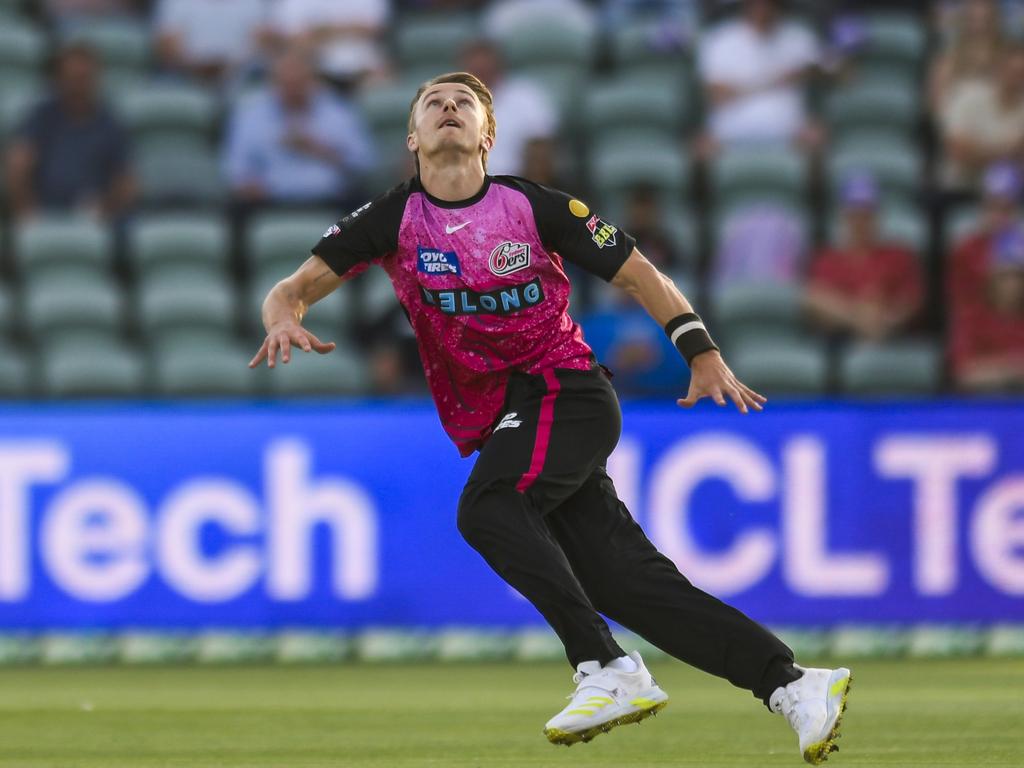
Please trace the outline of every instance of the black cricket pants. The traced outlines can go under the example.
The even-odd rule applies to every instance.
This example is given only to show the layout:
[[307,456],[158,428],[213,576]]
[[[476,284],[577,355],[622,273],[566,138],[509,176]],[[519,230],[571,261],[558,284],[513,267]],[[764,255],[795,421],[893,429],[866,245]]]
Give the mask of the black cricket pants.
[[574,667],[587,659],[604,663],[626,654],[613,638],[602,613],[678,659],[749,690],[765,701],[775,688],[800,677],[792,667],[793,651],[759,623],[692,585],[669,559],[656,550],[619,498],[604,464],[620,438],[622,418],[619,402],[606,368],[597,365],[589,370],[551,369],[535,375],[516,372],[510,376],[503,411],[490,438],[482,448],[458,503],[458,528],[464,537],[504,580],[533,604],[558,634]]

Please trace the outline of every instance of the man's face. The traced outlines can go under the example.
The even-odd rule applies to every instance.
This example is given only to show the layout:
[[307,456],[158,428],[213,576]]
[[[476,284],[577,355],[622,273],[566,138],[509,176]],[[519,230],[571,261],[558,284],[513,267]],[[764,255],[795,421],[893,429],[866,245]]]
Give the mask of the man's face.
[[991,231],[995,231],[1003,229],[1015,221],[1017,217],[1017,209],[1015,201],[1003,196],[989,196],[985,202],[985,216],[987,228]]
[[1024,87],[1024,54],[1018,52],[1007,57],[1003,63],[1001,70],[1001,85],[1004,90],[1010,92],[1019,93]]
[[854,247],[868,247],[874,243],[876,230],[876,214],[873,206],[851,205],[845,209],[845,220],[848,240]]
[[304,100],[315,82],[315,78],[308,62],[300,55],[293,53],[285,53],[275,63],[273,72],[274,82],[281,97],[286,103],[296,103]]
[[83,52],[75,52],[67,53],[60,62],[57,73],[58,88],[65,97],[88,101],[95,95],[97,84],[97,65],[93,56]]
[[422,157],[429,157],[438,153],[455,151],[478,155],[482,147],[489,151],[493,143],[493,137],[486,135],[487,125],[486,113],[476,96],[467,86],[457,83],[443,83],[428,88],[420,98],[414,112],[414,129],[406,141],[410,151],[420,153]]
[[775,22],[779,11],[776,0],[746,0],[744,11],[747,18],[750,23],[759,28],[766,28],[771,26]]

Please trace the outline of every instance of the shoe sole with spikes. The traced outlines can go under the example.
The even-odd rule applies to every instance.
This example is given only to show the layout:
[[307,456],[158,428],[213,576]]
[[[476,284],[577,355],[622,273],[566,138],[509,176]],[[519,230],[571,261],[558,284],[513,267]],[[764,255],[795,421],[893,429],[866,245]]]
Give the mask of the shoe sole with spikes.
[[607,733],[617,726],[638,723],[647,718],[655,715],[667,706],[668,700],[638,704],[638,710],[621,715],[603,723],[583,730],[572,732],[554,728],[545,729],[544,733],[551,744],[570,746],[581,742],[586,743],[603,733]]
[[825,738],[808,746],[803,753],[804,760],[813,765],[818,765],[826,761],[831,753],[839,750],[839,746],[834,742],[842,736],[839,731],[846,708],[850,689],[852,685],[852,676],[848,669],[837,669],[829,682],[828,705],[830,713],[834,715],[832,724],[827,733]]

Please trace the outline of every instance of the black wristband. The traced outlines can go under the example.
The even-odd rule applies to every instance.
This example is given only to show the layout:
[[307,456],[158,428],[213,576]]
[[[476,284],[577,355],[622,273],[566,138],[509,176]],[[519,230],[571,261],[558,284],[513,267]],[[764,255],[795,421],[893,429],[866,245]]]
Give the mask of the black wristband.
[[705,351],[719,349],[708,333],[700,317],[695,313],[684,313],[670,320],[664,327],[666,333],[689,365],[695,356]]

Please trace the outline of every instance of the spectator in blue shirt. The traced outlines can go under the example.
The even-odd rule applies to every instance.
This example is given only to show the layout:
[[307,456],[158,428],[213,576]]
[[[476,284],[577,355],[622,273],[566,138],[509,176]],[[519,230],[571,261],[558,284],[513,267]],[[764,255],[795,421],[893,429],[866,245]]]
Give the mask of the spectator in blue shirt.
[[53,92],[32,109],[14,136],[8,151],[8,182],[12,212],[20,220],[46,210],[72,211],[102,218],[114,218],[124,211],[134,199],[136,188],[130,167],[128,135],[109,106],[103,101],[98,88],[98,63],[95,53],[85,44],[72,44],[60,51],[54,65],[55,79]]
[[358,188],[359,177],[374,167],[374,154],[368,133],[360,116],[347,102],[320,84],[308,59],[298,49],[281,52],[273,64],[273,86],[241,102],[233,114],[224,152],[224,171],[233,194],[241,203],[351,203]]

